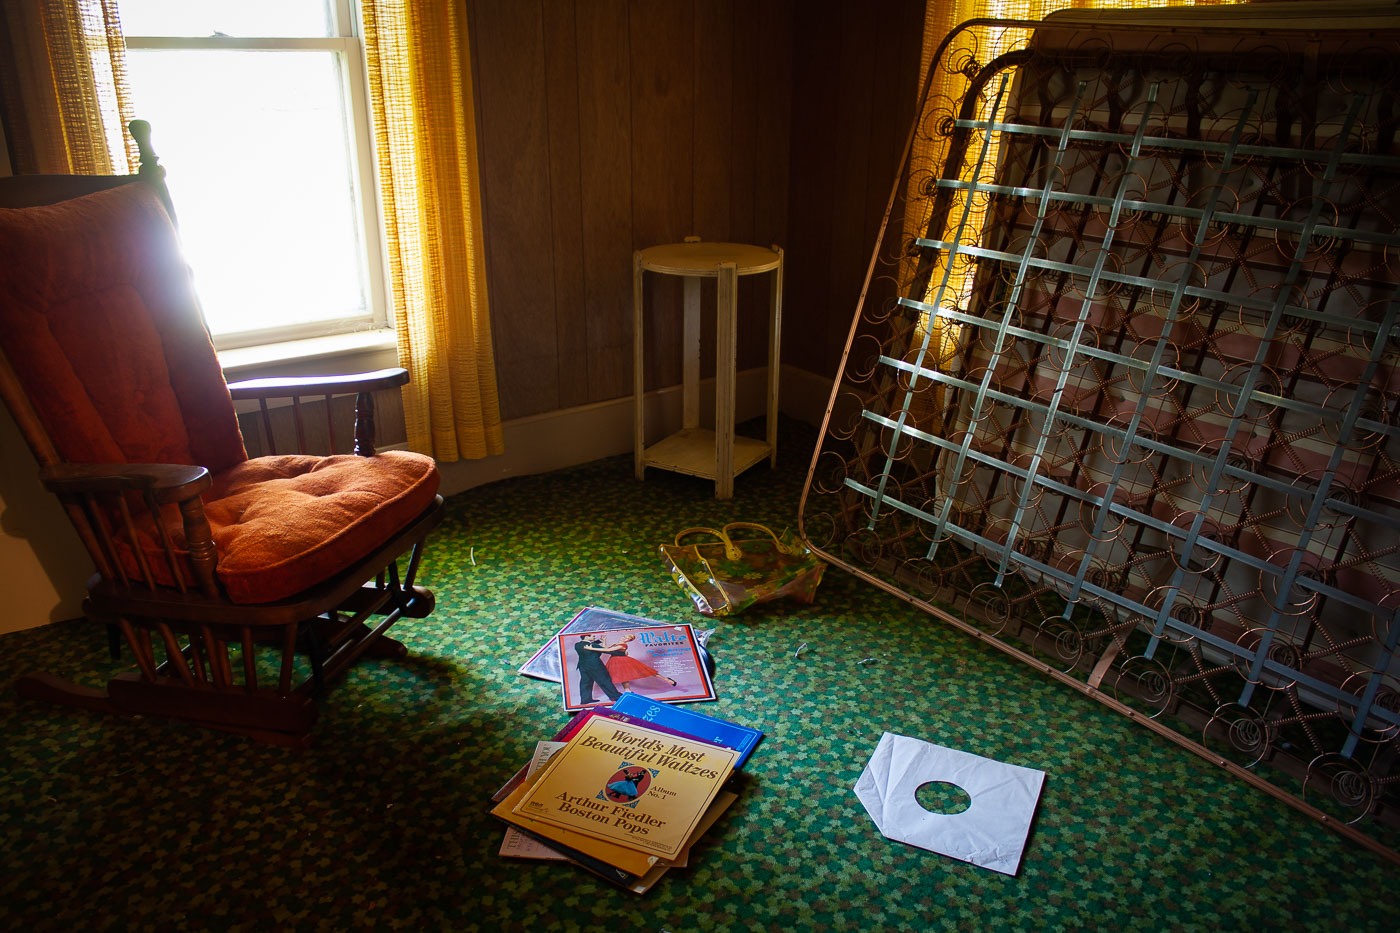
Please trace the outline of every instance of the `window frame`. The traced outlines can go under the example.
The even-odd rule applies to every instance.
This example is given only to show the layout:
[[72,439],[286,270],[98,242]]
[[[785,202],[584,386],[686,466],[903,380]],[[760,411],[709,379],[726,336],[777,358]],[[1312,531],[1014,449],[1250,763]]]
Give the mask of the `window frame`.
[[218,352],[297,343],[311,339],[370,332],[386,340],[393,334],[393,323],[388,314],[386,258],[382,216],[380,209],[368,91],[368,77],[359,19],[352,0],[328,0],[332,37],[123,36],[129,51],[164,50],[332,51],[341,57],[343,102],[349,130],[346,142],[351,159],[351,177],[359,222],[365,273],[367,314],[211,336]]

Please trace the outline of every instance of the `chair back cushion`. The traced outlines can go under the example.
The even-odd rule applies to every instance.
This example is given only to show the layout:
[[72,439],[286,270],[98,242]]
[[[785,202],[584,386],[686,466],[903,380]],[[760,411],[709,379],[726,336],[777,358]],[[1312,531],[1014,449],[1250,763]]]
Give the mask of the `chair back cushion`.
[[247,459],[231,400],[194,294],[172,223],[152,188],[138,182],[49,205],[0,212],[0,345],[61,461],[87,463],[153,462],[198,464],[217,472]]

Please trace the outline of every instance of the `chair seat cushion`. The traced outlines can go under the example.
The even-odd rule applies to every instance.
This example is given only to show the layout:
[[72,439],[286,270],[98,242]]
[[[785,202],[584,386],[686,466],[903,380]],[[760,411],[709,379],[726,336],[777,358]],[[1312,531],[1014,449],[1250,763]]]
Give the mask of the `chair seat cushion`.
[[[289,597],[329,579],[374,551],[428,508],[436,495],[440,477],[433,459],[416,453],[389,450],[370,457],[339,455],[325,457],[298,455],[253,458],[215,473],[202,499],[218,557],[217,576],[231,601],[246,604],[271,602]],[[158,534],[148,520],[138,530],[146,565],[160,584],[174,585]],[[193,580],[181,518],[172,504],[163,511],[164,528],[183,564],[181,568],[187,587]],[[131,576],[140,578],[141,571],[129,548],[120,548],[122,562]]]
[[218,578],[234,603],[263,603],[288,597],[329,578],[372,552],[429,507],[437,491],[439,478],[433,459],[421,454],[390,450],[369,458],[350,455],[321,457],[298,455],[262,457],[248,460],[215,474],[211,488],[205,495],[205,513],[210,523],[218,556]]

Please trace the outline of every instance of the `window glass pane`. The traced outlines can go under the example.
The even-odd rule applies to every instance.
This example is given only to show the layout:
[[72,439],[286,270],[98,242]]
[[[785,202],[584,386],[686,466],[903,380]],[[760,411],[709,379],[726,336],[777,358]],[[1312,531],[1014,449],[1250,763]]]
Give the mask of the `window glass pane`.
[[138,117],[152,123],[153,145],[165,168],[185,252],[212,332],[226,334],[357,316],[368,318],[360,220],[355,195],[338,54],[325,51],[236,51],[128,50],[128,65]]
[[324,37],[332,35],[328,0],[175,0],[118,0],[123,33],[129,36],[184,37],[207,37],[217,35],[241,37]]

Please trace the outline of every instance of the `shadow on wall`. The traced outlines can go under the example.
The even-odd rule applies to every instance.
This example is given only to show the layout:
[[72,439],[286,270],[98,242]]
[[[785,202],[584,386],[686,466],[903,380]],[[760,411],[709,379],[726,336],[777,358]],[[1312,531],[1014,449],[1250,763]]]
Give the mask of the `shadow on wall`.
[[8,410],[0,404],[0,533],[0,566],[4,566],[8,611],[0,616],[0,633],[30,628],[51,622],[81,617],[85,581],[93,571],[90,558],[56,498],[41,486],[36,462]]

